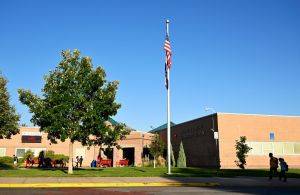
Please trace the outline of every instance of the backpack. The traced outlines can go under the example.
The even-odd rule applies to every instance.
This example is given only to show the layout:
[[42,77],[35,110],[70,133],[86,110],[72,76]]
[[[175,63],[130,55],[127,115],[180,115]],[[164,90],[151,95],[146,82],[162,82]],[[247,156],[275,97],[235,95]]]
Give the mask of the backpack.
[[285,167],[286,171],[287,173],[288,171],[288,165],[287,163]]
[[274,164],[276,164],[277,169],[278,167],[278,159],[275,157],[274,156],[272,160]]

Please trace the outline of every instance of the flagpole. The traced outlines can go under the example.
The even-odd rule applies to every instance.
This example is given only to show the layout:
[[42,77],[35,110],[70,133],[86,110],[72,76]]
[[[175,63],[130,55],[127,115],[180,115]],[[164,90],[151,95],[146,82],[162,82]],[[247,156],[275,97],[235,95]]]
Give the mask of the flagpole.
[[[168,85],[167,92],[167,154],[168,170],[167,174],[171,174],[171,152],[170,147],[171,149],[171,145],[170,124],[170,71],[169,73],[170,68],[167,68],[167,79],[168,77],[167,84]],[[169,21],[167,18],[166,23],[166,31],[168,37],[169,35]]]

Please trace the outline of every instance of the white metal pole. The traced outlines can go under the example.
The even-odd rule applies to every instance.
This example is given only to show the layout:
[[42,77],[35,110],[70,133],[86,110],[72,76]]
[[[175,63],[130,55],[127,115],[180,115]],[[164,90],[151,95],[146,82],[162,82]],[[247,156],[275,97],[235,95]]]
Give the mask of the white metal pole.
[[[171,174],[171,149],[170,151],[171,145],[171,141],[170,124],[170,75],[169,68],[167,68],[167,79],[168,77],[167,84],[168,88],[167,89],[167,153],[168,169],[168,173],[166,174]],[[169,35],[169,20],[166,20],[166,32],[168,37]]]

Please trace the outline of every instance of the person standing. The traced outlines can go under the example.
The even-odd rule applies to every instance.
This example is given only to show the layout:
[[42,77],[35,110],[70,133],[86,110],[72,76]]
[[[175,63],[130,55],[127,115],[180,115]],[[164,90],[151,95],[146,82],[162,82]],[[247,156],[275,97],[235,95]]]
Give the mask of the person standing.
[[13,161],[15,168],[17,166],[18,160],[17,156],[13,155]]
[[43,167],[44,165],[44,151],[42,151],[39,153],[38,162],[39,163],[38,167]]
[[270,161],[270,169],[269,176],[269,180],[271,180],[273,176],[273,173],[277,175],[278,175],[277,169],[278,167],[278,159],[275,157],[274,157],[272,153],[269,153]]
[[79,160],[79,156],[76,156],[76,166],[74,167],[78,168]]
[[282,178],[284,179],[283,182],[286,182],[287,180],[286,171],[288,171],[288,166],[286,162],[285,162],[283,158],[279,158],[280,165],[281,169],[281,171],[279,175],[279,180],[282,180]]
[[81,156],[79,160],[80,166],[81,167],[82,167],[83,157]]

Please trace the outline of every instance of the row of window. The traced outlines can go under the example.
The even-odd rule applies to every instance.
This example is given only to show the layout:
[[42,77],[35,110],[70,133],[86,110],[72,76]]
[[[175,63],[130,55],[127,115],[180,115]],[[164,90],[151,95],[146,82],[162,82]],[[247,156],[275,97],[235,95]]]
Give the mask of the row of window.
[[249,146],[253,149],[248,153],[251,155],[265,155],[269,153],[277,154],[290,155],[295,155],[300,154],[300,142],[262,142],[248,141],[247,144]]

